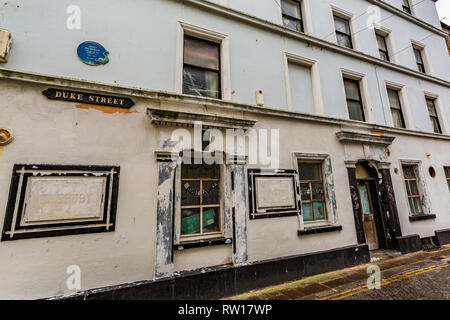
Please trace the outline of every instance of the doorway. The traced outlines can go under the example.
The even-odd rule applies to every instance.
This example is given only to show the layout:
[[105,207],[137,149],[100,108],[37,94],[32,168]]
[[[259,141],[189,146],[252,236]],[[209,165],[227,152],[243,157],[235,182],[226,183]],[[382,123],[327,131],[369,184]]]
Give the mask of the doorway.
[[366,241],[369,247],[369,250],[377,250],[384,245],[380,245],[379,236],[380,231],[382,228],[382,224],[380,212],[380,203],[376,181],[376,170],[370,168],[368,164],[364,163],[358,163],[356,166],[356,172],[357,192],[359,204],[359,212]]

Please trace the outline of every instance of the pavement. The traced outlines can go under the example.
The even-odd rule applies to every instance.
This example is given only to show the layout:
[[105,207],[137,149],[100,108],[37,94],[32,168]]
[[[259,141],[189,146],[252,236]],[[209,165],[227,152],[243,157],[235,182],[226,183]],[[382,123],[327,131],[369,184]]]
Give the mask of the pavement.
[[230,300],[450,300],[450,244],[439,248],[403,255],[393,251],[379,251],[371,253],[371,263],[366,264],[309,277],[296,281],[252,291],[237,296],[226,298]]

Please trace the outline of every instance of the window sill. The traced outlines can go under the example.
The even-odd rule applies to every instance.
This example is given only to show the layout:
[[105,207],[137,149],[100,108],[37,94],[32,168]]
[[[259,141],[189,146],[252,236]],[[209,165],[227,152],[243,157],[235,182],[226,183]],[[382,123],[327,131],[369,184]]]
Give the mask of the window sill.
[[435,219],[436,217],[436,215],[434,214],[422,214],[424,215],[409,216],[409,220],[412,221],[419,221],[424,220]]
[[228,244],[232,244],[232,239],[230,238],[214,238],[212,239],[198,240],[180,243],[181,244],[174,245],[174,249],[175,251],[179,251],[187,249],[204,247]]
[[340,231],[343,229],[342,226],[338,225],[340,226],[325,226],[308,228],[303,230],[298,230],[298,235],[304,235],[317,234],[331,232]]

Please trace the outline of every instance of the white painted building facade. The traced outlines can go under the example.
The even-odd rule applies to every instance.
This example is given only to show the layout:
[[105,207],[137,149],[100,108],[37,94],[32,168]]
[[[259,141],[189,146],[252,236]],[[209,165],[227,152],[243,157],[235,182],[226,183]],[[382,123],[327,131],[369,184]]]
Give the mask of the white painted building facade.
[[[4,221],[0,253],[0,298],[28,299],[51,297],[83,292],[78,296],[99,298],[90,289],[101,288],[106,296],[115,290],[117,297],[204,297],[206,283],[187,291],[178,283],[198,283],[202,275],[221,278],[224,295],[366,261],[372,248],[387,248],[407,252],[419,250],[422,238],[443,244],[450,239],[450,59],[433,0],[414,0],[407,3],[400,0],[312,0],[290,1],[270,0],[185,0],[79,1],[75,4],[80,10],[80,29],[66,26],[74,13],[71,1],[44,1],[38,2],[8,1],[0,7],[0,29],[10,31],[13,40],[7,61],[0,64],[0,128],[14,137],[8,144],[0,145],[0,221]],[[265,172],[263,165],[249,163],[250,153],[215,148],[234,160],[219,166],[217,177],[207,177],[219,185],[219,201],[214,202],[214,233],[187,237],[181,222],[186,208],[183,191],[187,180],[181,163],[167,159],[175,143],[170,138],[175,129],[182,127],[193,132],[193,121],[202,121],[206,128],[225,129],[279,130],[279,172]],[[42,207],[33,221],[27,208],[33,207],[33,198],[32,177],[47,177],[72,180],[72,195],[89,184],[74,179],[104,177],[100,215],[42,217]],[[193,50],[197,39],[219,51],[216,66],[207,68],[217,76],[215,98],[196,96],[186,92],[186,56],[199,57],[200,64],[208,61],[186,51],[186,38],[194,39]],[[131,99],[135,104],[129,109],[50,99],[41,93],[50,89]],[[98,66],[85,65],[77,56],[77,46],[84,41],[100,42],[109,52],[109,63]],[[81,289],[67,287],[67,267],[77,265],[81,272]],[[302,166],[313,163],[320,168],[319,181],[302,176]],[[274,192],[291,192],[294,198],[260,200]],[[271,279],[263,270],[291,270],[290,275]],[[165,284],[170,280],[177,284],[170,295]],[[322,185],[318,194],[312,193],[314,182]],[[283,18],[302,24],[284,26]],[[351,43],[351,48],[337,44],[337,36],[342,43]],[[298,2],[300,15],[291,10]],[[258,209],[264,202],[271,210]],[[284,183],[287,189],[272,189]],[[73,207],[75,198],[65,198]],[[256,278],[238,276],[247,272]]]

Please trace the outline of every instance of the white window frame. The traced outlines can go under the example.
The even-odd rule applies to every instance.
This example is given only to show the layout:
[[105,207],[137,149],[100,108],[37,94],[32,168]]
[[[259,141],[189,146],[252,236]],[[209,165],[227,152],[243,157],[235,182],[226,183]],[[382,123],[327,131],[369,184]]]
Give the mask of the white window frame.
[[292,95],[289,72],[289,64],[291,63],[310,68],[311,78],[311,83],[313,91],[314,110],[316,115],[324,115],[324,106],[321,85],[318,63],[314,60],[296,55],[284,51],[283,57],[286,88],[287,104],[289,112],[293,110]]
[[377,45],[377,58],[378,56],[381,60],[382,59],[379,54],[379,49],[376,37],[376,33],[384,37],[385,39],[389,57],[389,61],[386,61],[392,63],[396,63],[395,48],[392,35],[392,30],[389,29],[379,25],[375,25],[374,28],[375,38],[375,42]]
[[[373,109],[368,107],[372,105],[371,102],[369,87],[366,75],[362,73],[346,69],[341,69],[341,86],[345,108],[346,119],[350,119],[347,102],[346,94],[345,89],[344,78],[346,78],[360,82],[359,85],[363,110],[365,121],[365,123],[374,123],[375,120],[374,117]],[[356,119],[351,121],[357,121]]]
[[351,50],[360,51],[359,43],[358,38],[356,33],[355,35],[355,30],[357,30],[355,23],[353,19],[354,14],[352,13],[332,5],[331,8],[331,14],[334,38],[334,41],[337,45],[337,38],[335,24],[334,20],[334,16],[336,16],[342,19],[347,20],[349,25],[350,31],[350,35],[352,43],[352,48],[342,47]]
[[179,94],[183,94],[183,69],[184,65],[183,61],[184,53],[184,36],[187,35],[220,44],[220,57],[221,55],[220,63],[221,85],[221,100],[230,101],[231,99],[231,84],[230,65],[229,42],[229,38],[227,35],[183,22],[179,21],[177,27],[176,59],[175,68],[175,91]]
[[422,215],[413,215],[410,210],[408,198],[408,193],[405,184],[405,178],[403,170],[403,166],[416,166],[416,175],[420,198],[423,211],[424,215],[433,215],[432,210],[426,178],[425,174],[422,168],[422,161],[413,159],[399,159],[399,165],[401,173],[401,182],[403,187],[404,195],[403,199],[409,213],[409,217],[416,217]]
[[[442,134],[449,134],[450,130],[448,124],[446,120],[447,119],[445,111],[443,107],[442,106],[440,95],[425,91],[424,92],[424,101],[426,109],[427,115],[428,113],[426,99],[430,99],[435,101],[434,102],[440,126],[441,126]],[[433,130],[432,126],[431,128],[431,132]]]
[[[318,154],[310,153],[294,152],[293,155],[294,167],[297,171],[297,185],[300,187],[299,169],[298,162],[303,160],[304,161],[321,162],[322,166],[323,181],[324,183],[325,199],[327,214],[327,219],[318,221],[304,221],[302,214],[300,218],[300,230],[324,226],[335,226],[339,225],[336,200],[334,179],[333,174],[331,156],[328,154]],[[298,196],[301,202],[301,189]]]
[[388,81],[385,81],[385,95],[387,103],[388,111],[390,122],[389,126],[390,126],[396,129],[404,129],[400,128],[394,127],[390,103],[388,93],[388,89],[398,91],[401,107],[402,112],[405,124],[405,129],[414,130],[415,128],[414,124],[412,121],[412,116],[408,107],[408,103],[405,91],[405,87],[404,85]]
[[[411,44],[412,48],[420,51],[425,70],[424,74],[428,74],[429,75],[433,74],[433,72],[431,66],[429,62],[426,46],[425,44],[415,40],[411,40]],[[417,69],[417,64],[416,60],[413,49],[412,51],[414,60],[415,70],[422,73],[422,72]]]

